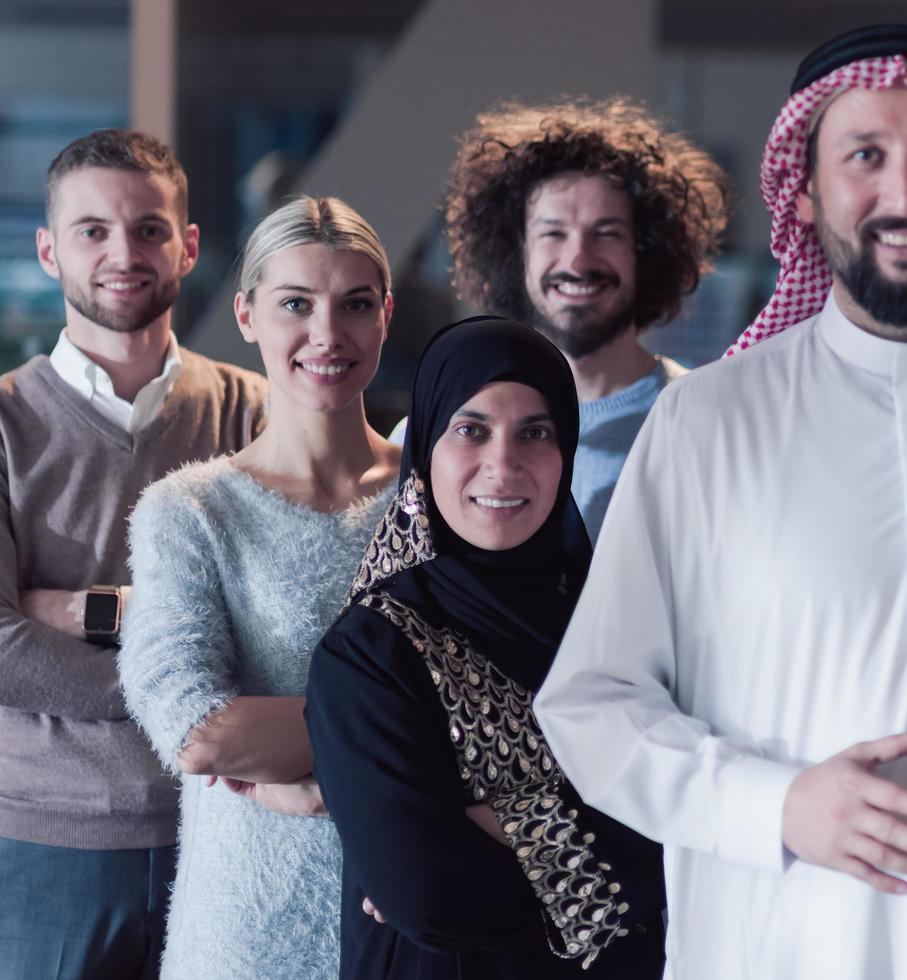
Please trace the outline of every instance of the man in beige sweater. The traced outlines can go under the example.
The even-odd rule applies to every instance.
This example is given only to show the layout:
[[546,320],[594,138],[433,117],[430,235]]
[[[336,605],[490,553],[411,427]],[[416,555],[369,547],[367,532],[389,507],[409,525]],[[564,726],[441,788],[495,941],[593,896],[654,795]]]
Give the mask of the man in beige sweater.
[[[262,424],[265,379],[180,349],[171,330],[171,312],[182,278],[194,268],[198,253],[198,227],[189,223],[186,176],[170,149],[140,133],[107,129],[70,143],[52,163],[47,177],[47,225],[37,232],[38,259],[47,273],[62,283],[67,323],[51,356],[39,356],[0,379],[0,946],[4,977],[155,977],[176,837],[177,790],[161,771],[143,737],[125,714],[116,669],[119,587],[128,585],[126,519],[144,487],[186,461],[240,448]],[[193,624],[173,623],[175,632]]]

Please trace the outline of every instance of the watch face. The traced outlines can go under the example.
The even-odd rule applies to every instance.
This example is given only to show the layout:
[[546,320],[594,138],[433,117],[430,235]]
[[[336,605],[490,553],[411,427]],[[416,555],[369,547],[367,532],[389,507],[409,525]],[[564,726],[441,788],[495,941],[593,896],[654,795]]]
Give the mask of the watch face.
[[116,594],[90,592],[86,598],[84,622],[84,630],[89,633],[104,633],[115,634],[118,629],[119,598]]

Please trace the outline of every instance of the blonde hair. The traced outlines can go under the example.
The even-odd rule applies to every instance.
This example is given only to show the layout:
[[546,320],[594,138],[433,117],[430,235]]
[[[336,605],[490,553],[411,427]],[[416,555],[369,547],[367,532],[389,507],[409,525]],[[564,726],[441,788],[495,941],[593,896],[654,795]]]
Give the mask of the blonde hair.
[[360,253],[370,257],[377,267],[381,283],[382,297],[391,291],[391,270],[385,250],[377,234],[365,219],[341,199],[332,197],[315,198],[303,195],[281,207],[263,219],[253,230],[243,250],[238,286],[250,302],[261,278],[264,266],[271,256],[288,248],[304,244],[323,244],[330,248]]

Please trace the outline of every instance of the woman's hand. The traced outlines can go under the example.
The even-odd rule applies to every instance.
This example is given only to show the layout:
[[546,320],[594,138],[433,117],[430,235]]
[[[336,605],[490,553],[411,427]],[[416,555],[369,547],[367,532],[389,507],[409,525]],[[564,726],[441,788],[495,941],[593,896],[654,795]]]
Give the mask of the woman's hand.
[[382,914],[367,896],[363,900],[362,907],[363,911],[374,918],[377,923],[384,924],[386,921]]
[[194,775],[218,775],[255,784],[292,783],[312,773],[313,759],[303,714],[306,697],[264,696],[238,696],[223,709],[213,713],[190,731],[184,747],[175,760],[181,771]]
[[312,775],[290,783],[256,783],[228,777],[208,776],[207,786],[211,786],[218,780],[229,790],[273,812],[290,816],[326,816],[327,812],[318,783]]
[[499,843],[509,847],[509,842],[500,823],[491,808],[488,804],[478,804],[466,807],[466,815],[487,834]]

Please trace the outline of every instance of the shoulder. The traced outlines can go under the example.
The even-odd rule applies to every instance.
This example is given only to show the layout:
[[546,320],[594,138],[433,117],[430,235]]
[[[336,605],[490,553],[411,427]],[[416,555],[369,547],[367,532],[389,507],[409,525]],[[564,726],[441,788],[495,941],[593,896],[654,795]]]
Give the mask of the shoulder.
[[30,359],[22,365],[10,371],[0,374],[0,402],[7,405],[18,400],[27,401],[33,385],[37,382],[48,379],[48,372],[53,372],[49,358],[45,355],[39,355]]
[[773,397],[781,389],[795,383],[804,357],[809,357],[815,341],[816,316],[796,325],[754,347],[687,372],[676,378],[663,390],[656,405],[662,415],[682,411],[697,417],[699,412],[710,413],[720,411],[723,415],[752,411],[770,405]]
[[422,674],[428,674],[420,655],[403,631],[381,612],[360,602],[349,608],[333,625],[322,639],[313,658],[312,677],[320,676],[322,684],[326,681],[355,676],[393,687],[409,687],[414,678],[421,689]]
[[145,488],[133,512],[131,522],[133,529],[148,523],[156,525],[161,521],[172,522],[183,525],[197,522],[213,500],[218,499],[223,492],[224,485],[230,481],[233,469],[227,457],[222,456],[203,462],[194,462],[186,464]]

